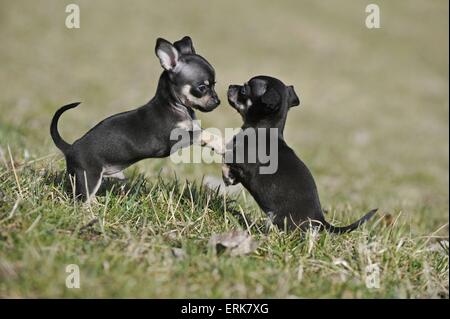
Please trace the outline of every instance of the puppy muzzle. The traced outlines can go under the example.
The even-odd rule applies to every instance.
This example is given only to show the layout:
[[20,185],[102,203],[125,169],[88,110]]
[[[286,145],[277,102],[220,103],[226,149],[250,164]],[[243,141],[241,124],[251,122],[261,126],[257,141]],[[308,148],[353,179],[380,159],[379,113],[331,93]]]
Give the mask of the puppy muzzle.
[[198,107],[197,109],[200,111],[205,112],[209,112],[213,110],[218,107],[221,101],[220,100],[217,95],[215,95],[211,97],[203,107]]
[[230,85],[228,89],[227,94],[228,100],[232,107],[236,108],[235,104],[237,100],[238,90],[239,92],[239,86],[235,85]]
[[244,106],[239,103],[238,100],[238,93],[240,89],[240,86],[238,85],[230,85],[227,94],[228,100],[230,105],[236,110],[240,113],[242,113],[244,110]]

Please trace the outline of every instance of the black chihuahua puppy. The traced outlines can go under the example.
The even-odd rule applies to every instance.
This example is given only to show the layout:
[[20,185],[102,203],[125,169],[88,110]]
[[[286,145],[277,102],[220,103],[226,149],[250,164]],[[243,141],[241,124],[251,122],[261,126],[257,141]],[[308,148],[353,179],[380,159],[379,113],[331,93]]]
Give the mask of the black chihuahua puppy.
[[[192,41],[188,36],[172,44],[164,39],[158,38],[156,42],[155,52],[164,70],[160,77],[155,96],[145,105],[136,109],[111,116],[102,121],[71,145],[63,140],[57,130],[58,119],[66,110],[76,107],[79,103],[74,103],[61,107],[55,114],[51,122],[50,133],[55,144],[65,155],[68,176],[75,178],[75,191],[77,196],[89,200],[97,192],[103,177],[111,177],[124,178],[122,170],[136,162],[146,158],[159,158],[166,157],[178,149],[171,148],[179,141],[170,139],[172,130],[180,129],[192,132],[194,128],[195,113],[194,109],[204,112],[212,111],[219,105],[220,101],[214,89],[215,81],[215,71],[208,61],[196,53]],[[208,146],[219,153],[223,152],[221,139],[201,130],[196,136],[189,134],[191,138],[183,147],[194,143]]]
[[[287,115],[289,109],[300,104],[299,98],[294,90],[293,86],[286,86],[278,79],[266,76],[256,76],[243,85],[230,85],[228,92],[228,98],[230,105],[239,112],[244,121],[241,132],[237,134],[227,146],[226,155],[229,151],[233,153],[239,149],[239,143],[247,143],[243,149],[247,151],[251,148],[245,140],[237,137],[249,130],[255,130],[257,136],[263,133],[258,129],[277,129],[277,144],[276,149],[270,149],[271,152],[278,151],[278,169],[272,174],[261,174],[260,168],[262,164],[258,158],[253,164],[247,160],[242,162],[231,161],[223,165],[223,178],[226,185],[241,183],[253,196],[261,208],[271,219],[274,224],[281,228],[286,227],[291,230],[299,227],[303,230],[315,225],[332,233],[343,233],[352,231],[372,217],[377,209],[372,210],[359,220],[346,227],[337,227],[330,224],[325,220],[321,206],[317,189],[312,175],[306,166],[284,140],[283,133]],[[265,134],[263,140],[264,146],[269,144],[269,134]],[[258,142],[256,148],[262,147]]]

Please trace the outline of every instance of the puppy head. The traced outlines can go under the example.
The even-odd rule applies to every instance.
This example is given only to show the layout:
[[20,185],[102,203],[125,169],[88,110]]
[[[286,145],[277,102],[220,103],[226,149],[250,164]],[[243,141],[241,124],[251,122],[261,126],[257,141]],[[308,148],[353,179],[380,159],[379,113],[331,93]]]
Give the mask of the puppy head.
[[199,110],[205,112],[211,111],[219,105],[220,101],[214,88],[215,82],[215,72],[212,66],[202,57],[196,54],[192,41],[189,37],[185,36],[181,40],[177,41],[172,44],[164,39],[158,38],[156,43],[155,52],[160,61],[162,67],[168,74],[173,91],[182,104]]
[[281,81],[275,78],[266,76],[258,76],[251,79],[243,85],[230,85],[228,91],[228,100],[231,106],[236,109],[247,123],[257,124],[262,121],[268,121],[271,123],[276,120],[285,118],[289,108],[301,104],[293,86],[285,86]]

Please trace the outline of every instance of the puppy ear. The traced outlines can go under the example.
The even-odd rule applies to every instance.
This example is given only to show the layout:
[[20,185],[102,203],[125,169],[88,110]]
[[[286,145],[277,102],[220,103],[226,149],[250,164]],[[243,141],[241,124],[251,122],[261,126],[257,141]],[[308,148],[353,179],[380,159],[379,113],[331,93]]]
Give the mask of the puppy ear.
[[300,101],[295,91],[293,86],[291,85],[289,86],[287,86],[288,98],[288,103],[289,107],[298,106],[300,103]]
[[182,54],[195,54],[195,50],[191,39],[189,36],[186,36],[181,39],[181,40],[174,42],[174,47]]
[[261,100],[266,106],[270,111],[275,111],[279,106],[281,100],[281,96],[280,95],[274,88],[271,88],[265,92],[261,99]]
[[175,47],[171,43],[164,39],[158,38],[156,42],[155,52],[159,59],[161,65],[165,70],[169,71],[173,71],[179,63],[179,53]]

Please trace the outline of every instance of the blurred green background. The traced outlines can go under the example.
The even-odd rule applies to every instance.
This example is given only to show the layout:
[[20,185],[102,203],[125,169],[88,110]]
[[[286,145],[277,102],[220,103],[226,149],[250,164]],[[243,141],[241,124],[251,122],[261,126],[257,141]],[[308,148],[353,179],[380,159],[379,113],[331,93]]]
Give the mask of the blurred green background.
[[[80,107],[65,114],[60,122],[60,132],[66,140],[73,141],[106,116],[143,105],[153,96],[161,69],[153,50],[156,38],[161,36],[173,42],[185,35],[191,35],[197,52],[207,58],[216,69],[218,92],[223,103],[215,112],[198,115],[204,127],[239,127],[242,119],[226,103],[226,89],[230,83],[241,83],[258,74],[272,75],[294,86],[302,103],[289,113],[285,135],[286,140],[310,168],[317,182],[323,205],[336,207],[361,206],[380,207],[383,212],[402,211],[413,227],[423,231],[432,231],[448,221],[448,125],[448,1],[376,1],[381,10],[381,28],[369,30],[365,25],[367,1],[140,1],[12,1],[0,0],[0,84],[0,147],[6,150],[8,143],[18,159],[39,157],[58,153],[49,136],[49,123],[56,109],[69,102],[83,101]],[[184,178],[198,179],[207,174],[220,176],[220,165],[187,164],[174,166],[168,159],[150,159],[137,164],[137,169],[154,177],[163,166]],[[72,2],[80,5],[81,29],[65,28],[65,6]]]

